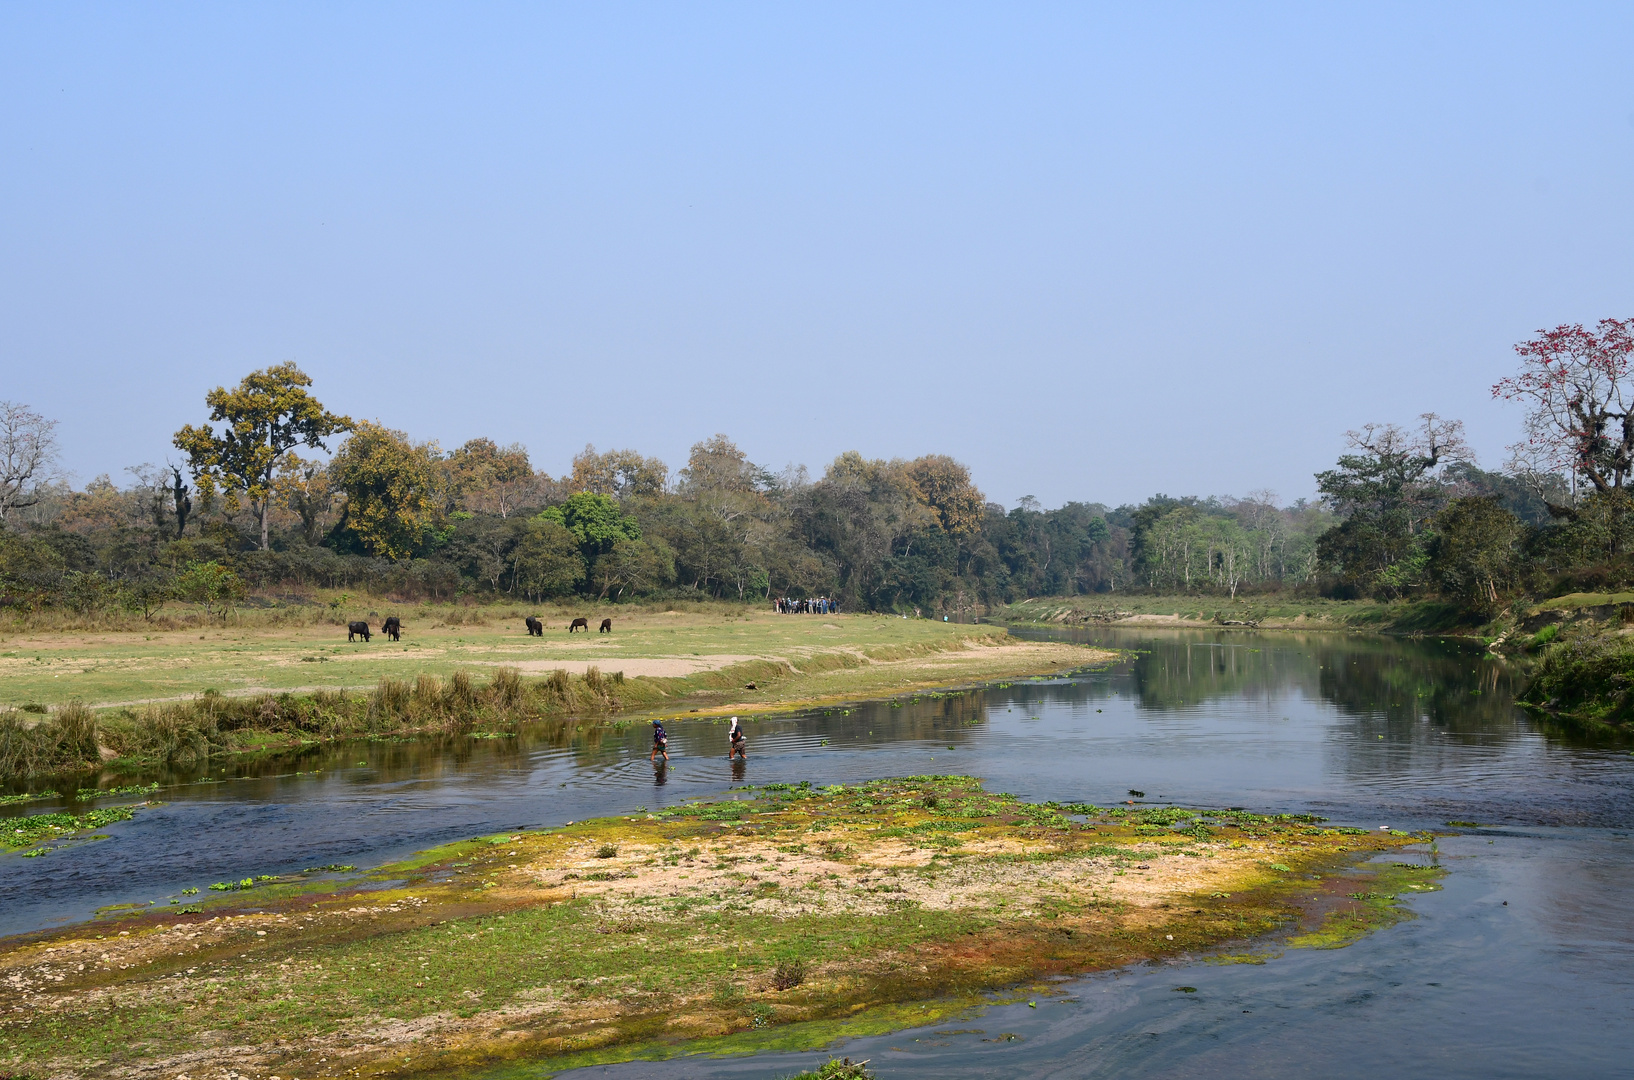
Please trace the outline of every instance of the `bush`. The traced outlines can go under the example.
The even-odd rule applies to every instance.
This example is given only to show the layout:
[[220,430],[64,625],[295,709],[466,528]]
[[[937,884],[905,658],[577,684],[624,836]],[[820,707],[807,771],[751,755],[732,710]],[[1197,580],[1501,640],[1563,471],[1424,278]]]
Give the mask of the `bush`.
[[806,977],[806,967],[803,960],[796,958],[788,958],[778,962],[771,976],[771,984],[773,988],[780,991],[789,990],[802,984]]
[[1608,724],[1623,724],[1634,718],[1634,643],[1614,634],[1587,632],[1571,635],[1545,647],[1532,680],[1520,696],[1522,702],[1555,710],[1577,717]]

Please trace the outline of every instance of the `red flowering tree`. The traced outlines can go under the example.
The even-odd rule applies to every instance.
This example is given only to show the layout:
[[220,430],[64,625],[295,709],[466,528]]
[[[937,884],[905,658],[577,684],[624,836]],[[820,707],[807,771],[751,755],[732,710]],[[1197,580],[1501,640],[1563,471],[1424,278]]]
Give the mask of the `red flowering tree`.
[[1588,481],[1600,494],[1619,492],[1634,479],[1634,377],[1629,370],[1634,351],[1634,320],[1604,319],[1593,330],[1580,325],[1561,325],[1515,347],[1523,362],[1519,375],[1498,382],[1492,389],[1494,396],[1524,402],[1529,408],[1525,423],[1527,439],[1513,447],[1515,471],[1539,476],[1561,473]]

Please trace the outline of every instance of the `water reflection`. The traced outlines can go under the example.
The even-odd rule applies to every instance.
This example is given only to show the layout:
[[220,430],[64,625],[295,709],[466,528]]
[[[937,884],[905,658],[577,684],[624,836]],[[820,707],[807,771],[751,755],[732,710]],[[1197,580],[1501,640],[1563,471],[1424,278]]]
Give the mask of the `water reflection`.
[[[1627,748],[1586,743],[1543,728],[1511,703],[1518,677],[1502,664],[1462,645],[1309,633],[1099,630],[1075,633],[1076,638],[1134,651],[1127,661],[1106,671],[751,721],[752,755],[728,763],[724,722],[666,716],[672,762],[652,762],[646,724],[615,728],[560,722],[533,726],[513,737],[375,741],[318,747],[280,758],[156,774],[167,802],[110,831],[108,840],[30,860],[0,854],[0,934],[84,915],[100,904],[169,897],[181,888],[328,863],[375,864],[448,839],[664,805],[748,782],[842,783],[890,775],[953,772],[982,776],[991,788],[1031,798],[1117,803],[1133,788],[1153,799],[1320,814],[1360,824],[1433,825],[1452,819],[1521,825],[1627,826],[1633,819]],[[2,812],[39,812],[47,803]]]

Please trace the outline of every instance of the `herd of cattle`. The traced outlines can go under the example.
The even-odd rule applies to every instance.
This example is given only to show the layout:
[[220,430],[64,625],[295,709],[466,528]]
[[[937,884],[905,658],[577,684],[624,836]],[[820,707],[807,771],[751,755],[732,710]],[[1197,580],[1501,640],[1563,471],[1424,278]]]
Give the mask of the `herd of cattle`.
[[[378,632],[395,642],[400,640],[402,628],[398,615],[385,618]],[[351,642],[360,637],[366,642],[371,641],[371,629],[368,621],[353,621],[348,623],[348,641]],[[530,636],[543,636],[544,624],[536,617],[530,616],[525,619],[526,633]],[[580,628],[589,633],[589,624],[587,618],[574,618],[567,629],[570,634]],[[600,624],[599,633],[612,633],[612,618],[604,618]]]

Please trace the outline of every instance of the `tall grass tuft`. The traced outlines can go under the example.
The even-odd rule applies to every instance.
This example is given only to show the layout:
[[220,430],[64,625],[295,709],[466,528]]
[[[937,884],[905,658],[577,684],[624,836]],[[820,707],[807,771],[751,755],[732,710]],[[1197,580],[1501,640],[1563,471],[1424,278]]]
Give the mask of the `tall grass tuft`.
[[368,724],[372,730],[381,730],[389,728],[408,718],[411,694],[408,683],[383,677],[378,683],[369,701]]
[[524,698],[524,685],[520,674],[515,668],[501,667],[495,672],[489,687],[489,695],[495,706],[507,711],[522,705]]
[[449,708],[458,711],[468,712],[474,709],[476,704],[476,695],[470,672],[464,669],[458,669],[452,675],[447,688],[446,703]]
[[54,730],[58,755],[65,760],[93,762],[100,758],[97,740],[97,722],[95,714],[81,702],[74,702],[57,709],[49,724]]

